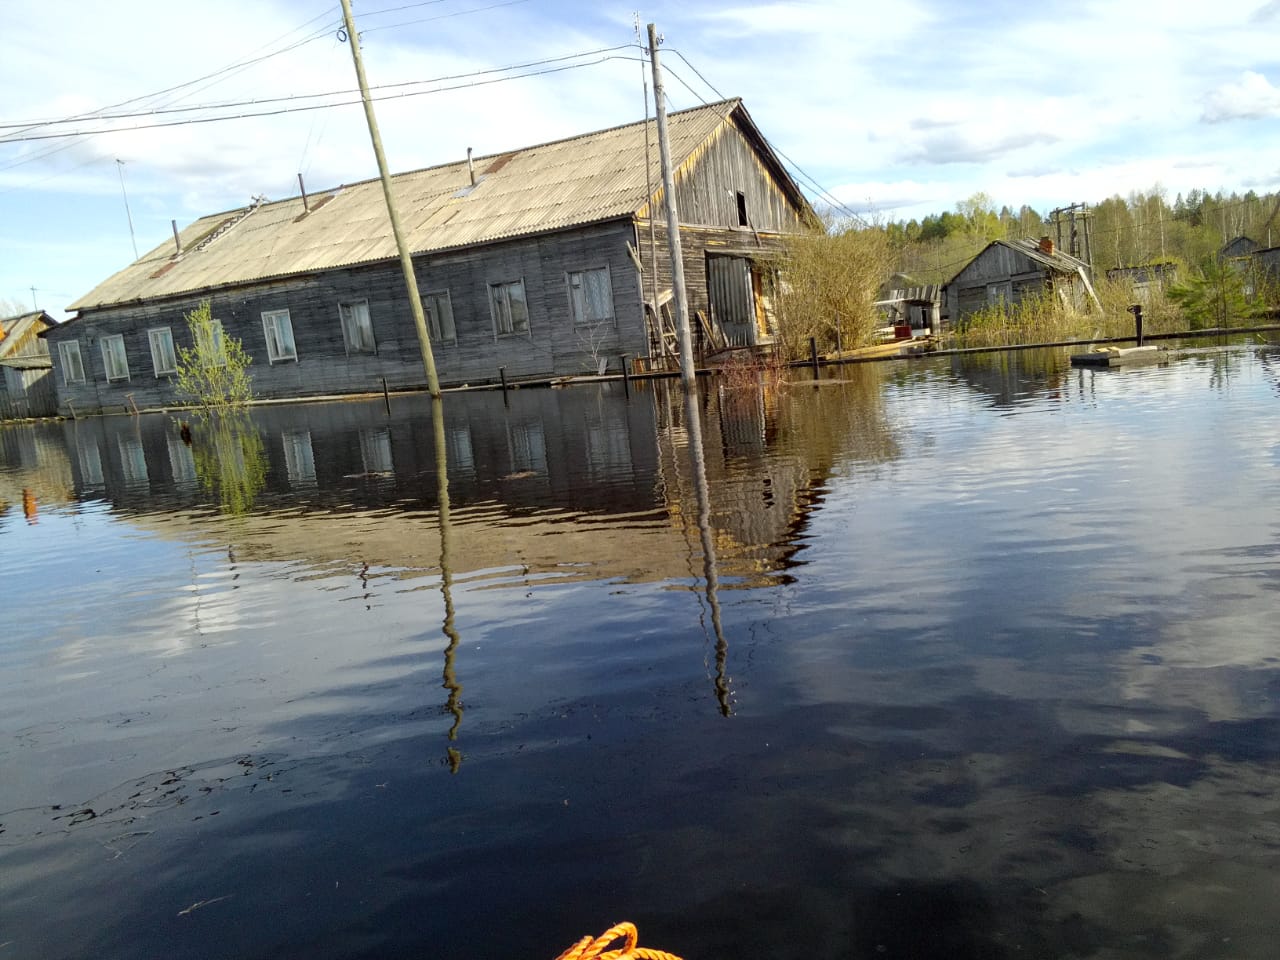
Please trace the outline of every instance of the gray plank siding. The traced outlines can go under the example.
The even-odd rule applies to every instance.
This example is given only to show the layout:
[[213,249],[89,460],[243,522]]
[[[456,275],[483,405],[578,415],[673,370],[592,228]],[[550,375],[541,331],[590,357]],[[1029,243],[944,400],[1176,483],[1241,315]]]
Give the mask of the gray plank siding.
[[[743,194],[749,228],[765,232],[800,232],[804,226],[793,204],[778,186],[752,145],[734,126],[721,129],[718,136],[694,155],[693,175],[677,179],[675,193],[681,223],[734,228],[740,227],[737,193]],[[664,214],[660,209],[656,214],[660,220]]]
[[[415,271],[421,294],[448,291],[457,337],[454,343],[432,343],[441,383],[448,385],[496,381],[503,366],[509,379],[585,373],[593,366],[580,329],[573,325],[567,281],[568,272],[607,267],[613,295],[614,323],[602,331],[598,349],[615,367],[618,353],[645,353],[646,343],[634,264],[626,250],[635,229],[625,220],[415,260]],[[426,378],[399,262],[340,269],[211,294],[212,311],[228,336],[238,338],[254,360],[250,369],[257,398],[282,398],[380,391],[383,377],[391,389],[424,387]],[[118,412],[130,409],[129,394],[140,409],[180,404],[171,376],[154,375],[148,330],[168,325],[176,345],[190,344],[184,315],[198,306],[200,297],[94,311],[48,333],[62,413]],[[529,314],[529,333],[498,336],[490,310],[490,283],[523,280]],[[375,354],[348,353],[337,304],[366,300],[376,347]],[[269,361],[262,312],[288,309],[298,360]],[[129,370],[129,381],[108,384],[100,345],[103,336],[123,335]],[[78,339],[86,376],[84,384],[66,384],[58,343]]]

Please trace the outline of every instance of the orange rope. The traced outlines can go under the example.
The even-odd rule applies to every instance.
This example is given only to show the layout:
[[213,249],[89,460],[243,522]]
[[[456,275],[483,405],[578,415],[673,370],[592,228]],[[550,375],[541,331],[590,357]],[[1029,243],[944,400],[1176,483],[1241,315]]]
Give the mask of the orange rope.
[[[596,938],[587,936],[558,956],[555,960],[680,960],[682,959],[665,951],[637,947],[638,933],[634,924],[625,921],[614,926]],[[624,939],[624,946],[620,949],[601,952],[617,939]]]

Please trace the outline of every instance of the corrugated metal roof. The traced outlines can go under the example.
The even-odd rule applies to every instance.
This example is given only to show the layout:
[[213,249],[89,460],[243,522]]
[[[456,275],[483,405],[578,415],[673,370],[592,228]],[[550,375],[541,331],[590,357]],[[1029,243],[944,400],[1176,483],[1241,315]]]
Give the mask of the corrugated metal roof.
[[[632,215],[662,188],[654,123],[649,121],[649,175],[646,179],[646,124],[641,122],[474,160],[478,184],[471,190],[467,161],[395,175],[392,180],[402,225],[411,250],[417,254],[454,249]],[[173,243],[163,243],[68,307],[77,310],[169,296],[374,261],[392,260],[398,256],[379,180],[375,179],[309,195],[309,214],[298,197],[200,218],[179,233],[185,254],[175,258]],[[754,130],[738,99],[669,114],[668,127],[673,164],[677,166],[737,110],[739,122]]]
[[1038,241],[1032,238],[1022,238],[1012,241],[999,240],[995,242],[1014,249],[1036,261],[1057,271],[1074,274],[1082,267],[1088,267],[1085,263],[1055,248],[1054,253],[1046,253],[1040,246]]

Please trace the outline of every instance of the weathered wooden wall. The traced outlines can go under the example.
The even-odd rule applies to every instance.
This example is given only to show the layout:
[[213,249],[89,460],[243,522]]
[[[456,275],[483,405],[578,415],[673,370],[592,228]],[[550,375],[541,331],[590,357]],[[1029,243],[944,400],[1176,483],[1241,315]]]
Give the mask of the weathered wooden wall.
[[[803,227],[799,211],[745,136],[732,125],[725,125],[715,136],[693,153],[676,178],[675,194],[681,223],[730,228],[741,228],[737,194],[743,193],[747,217],[747,229],[778,233],[797,232]],[[655,210],[656,219],[664,220],[666,210]]]
[[[598,351],[616,368],[618,354],[645,354],[647,347],[635,267],[626,247],[635,235],[630,221],[617,221],[414,261],[421,294],[449,291],[457,337],[455,343],[432,344],[441,383],[446,385],[494,381],[503,366],[509,379],[590,372],[592,360],[582,332],[572,324],[566,272],[603,267],[609,268],[616,323],[606,330]],[[380,391],[383,377],[392,389],[425,386],[425,372],[398,262],[372,266],[345,268],[213,294],[212,309],[228,336],[239,338],[253,359],[251,370],[255,395],[265,399]],[[198,305],[199,297],[94,312],[48,333],[62,412],[122,411],[132,402],[142,409],[178,404],[171,376],[155,377],[147,330],[168,325],[177,345],[189,344],[184,315]],[[489,283],[524,280],[530,319],[528,335],[496,336],[489,306]],[[367,299],[377,354],[347,355],[337,304]],[[269,363],[261,313],[289,309],[298,360]],[[99,338],[116,332],[124,336],[130,375],[128,382],[107,383]],[[78,338],[87,382],[66,385],[57,343]]]
[[1019,303],[1025,298],[1041,295],[1047,289],[1054,289],[1056,285],[1065,285],[1075,298],[1075,279],[1065,274],[1059,274],[1032,258],[1001,244],[993,244],[985,249],[947,285],[947,302],[949,317],[954,322],[988,307],[991,303],[987,289],[994,284],[1009,283],[1009,304]]
[[57,405],[52,369],[23,369],[0,365],[0,420],[50,416],[55,413]]

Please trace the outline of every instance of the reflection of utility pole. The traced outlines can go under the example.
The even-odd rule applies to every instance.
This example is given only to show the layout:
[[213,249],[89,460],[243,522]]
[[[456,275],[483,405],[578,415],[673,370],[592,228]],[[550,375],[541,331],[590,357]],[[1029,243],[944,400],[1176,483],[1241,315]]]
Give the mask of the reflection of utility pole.
[[447,735],[451,744],[446,751],[451,773],[457,773],[463,756],[452,744],[456,739],[463,715],[461,698],[462,686],[457,680],[455,669],[455,656],[461,642],[455,624],[455,612],[452,595],[450,502],[448,488],[446,440],[442,404],[438,397],[431,401],[437,475],[438,515],[441,550],[441,590],[445,614],[442,629],[449,642],[445,650],[442,686],[448,691],[446,708],[454,719]]
[[115,162],[116,162],[127,216],[130,234],[135,260],[139,257],[137,249],[135,234],[123,174],[124,161],[116,157]]
[[716,675],[714,684],[720,711],[727,718],[731,713],[731,693],[726,673],[728,645],[724,632],[718,592],[719,586],[717,553],[710,520],[710,493],[707,478],[698,395],[695,384],[694,389],[685,389],[685,425],[698,511],[698,523],[703,559],[707,598],[715,637],[715,653]]

